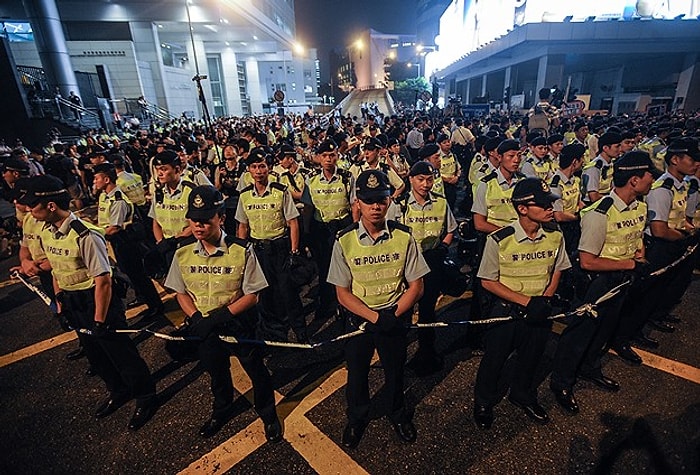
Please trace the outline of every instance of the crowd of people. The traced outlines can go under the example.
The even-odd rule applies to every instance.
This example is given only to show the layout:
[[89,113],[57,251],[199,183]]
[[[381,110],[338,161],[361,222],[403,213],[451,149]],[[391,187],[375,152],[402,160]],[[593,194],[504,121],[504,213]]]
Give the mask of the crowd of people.
[[[146,321],[161,318],[164,310],[154,280],[173,293],[186,318],[178,333],[189,337],[211,381],[212,413],[199,432],[210,438],[224,426],[234,405],[229,356],[236,356],[254,383],[255,402],[269,442],[280,441],[283,430],[275,410],[273,388],[262,345],[225,343],[219,336],[311,344],[299,290],[319,276],[315,320],[342,319],[346,331],[359,333],[345,342],[347,422],[341,441],[348,449],[358,446],[370,417],[369,367],[375,348],[382,363],[389,399],[388,417],[401,441],[411,443],[418,437],[404,399],[404,366],[421,376],[442,370],[444,363],[433,328],[418,329],[418,350],[407,364],[408,330],[416,306],[419,324],[436,323],[435,304],[447,286],[446,261],[465,237],[457,220],[472,223],[477,243],[470,251],[473,296],[468,319],[496,321],[470,327],[470,345],[482,355],[475,382],[473,418],[485,430],[494,423],[493,407],[499,403],[498,383],[507,360],[514,357],[517,368],[509,385],[509,400],[537,424],[549,421],[547,411],[539,405],[535,374],[551,332],[553,315],[566,314],[549,383],[558,403],[569,414],[580,411],[574,392],[576,380],[587,380],[608,391],[618,391],[619,384],[603,372],[601,358],[610,348],[633,366],[643,362],[632,346],[658,347],[650,331],[673,332],[677,318],[671,314],[691,282],[700,227],[700,156],[696,116],[681,113],[653,118],[643,115],[564,118],[548,101],[549,89],[543,89],[538,104],[523,116],[495,115],[473,119],[371,114],[362,117],[270,116],[220,118],[209,124],[184,119],[119,138],[98,130],[69,145],[55,138],[45,148],[4,147],[0,216],[6,235],[22,235],[17,270],[29,277],[38,276],[64,331],[77,330],[81,347],[68,356],[86,355],[93,372],[103,379],[109,393],[96,409],[95,418],[107,417],[132,398],[137,404],[128,428],[138,430],[157,412],[157,398],[151,373],[132,340],[116,330],[125,328],[123,273],[136,294],[125,306],[147,305],[140,317]],[[566,312],[597,301],[613,289],[615,295],[597,304],[594,315]],[[94,221],[75,214],[92,204],[98,208]]]

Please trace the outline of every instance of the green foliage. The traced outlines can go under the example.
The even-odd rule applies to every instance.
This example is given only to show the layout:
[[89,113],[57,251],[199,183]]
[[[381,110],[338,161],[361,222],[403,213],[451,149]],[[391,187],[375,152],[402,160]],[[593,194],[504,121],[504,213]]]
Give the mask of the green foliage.
[[395,102],[401,102],[406,106],[415,105],[417,99],[423,91],[430,91],[431,88],[427,80],[423,77],[412,78],[402,81],[398,81],[394,83],[394,90],[390,92]]

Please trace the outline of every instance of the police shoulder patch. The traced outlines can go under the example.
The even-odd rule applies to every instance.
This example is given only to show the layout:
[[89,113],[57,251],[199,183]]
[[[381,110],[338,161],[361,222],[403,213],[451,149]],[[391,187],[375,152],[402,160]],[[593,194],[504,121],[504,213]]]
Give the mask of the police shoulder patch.
[[411,233],[411,229],[410,227],[393,220],[387,220],[387,225],[390,231],[392,231],[396,229],[409,233]]
[[485,183],[497,178],[497,174],[496,171],[494,171],[490,173],[481,178],[481,181]]
[[688,193],[691,194],[698,192],[700,188],[700,183],[698,180],[692,179],[694,180],[689,180],[689,184]]
[[561,180],[561,176],[559,175],[555,175],[552,179],[550,185],[551,188],[558,188],[559,184]]
[[80,237],[82,237],[86,236],[89,232],[89,228],[79,219],[74,219],[76,220],[71,221],[69,225],[73,231],[74,230]]
[[192,189],[196,188],[196,184],[190,181],[186,180],[182,180],[181,184],[182,182],[183,187],[191,188]]
[[549,232],[560,231],[560,229],[559,224],[555,221],[549,221],[551,222],[544,223],[542,224],[542,228],[545,232]]
[[600,170],[602,169],[604,165],[603,160],[596,160],[594,164],[595,168],[598,168]]
[[253,190],[254,186],[255,185],[251,184],[242,189],[240,193],[242,194],[246,192],[251,192],[249,191]]
[[598,202],[597,206],[595,207],[595,211],[596,211],[603,214],[607,214],[608,211],[612,206],[614,202],[613,198],[609,196],[606,196]]
[[229,235],[227,235],[224,240],[227,246],[230,247],[235,244],[244,248],[247,248],[248,242],[247,240],[241,239],[235,236]]
[[664,188],[668,190],[673,190],[674,188],[674,181],[673,179],[669,177],[670,178],[666,178],[660,186],[660,187]]
[[337,232],[336,237],[336,239],[340,239],[342,236],[350,232],[359,228],[359,222],[356,222]]
[[491,233],[490,235],[497,243],[510,236],[514,234],[515,230],[513,226],[507,226]]
[[114,195],[115,200],[123,200],[123,197],[121,191],[117,190]]

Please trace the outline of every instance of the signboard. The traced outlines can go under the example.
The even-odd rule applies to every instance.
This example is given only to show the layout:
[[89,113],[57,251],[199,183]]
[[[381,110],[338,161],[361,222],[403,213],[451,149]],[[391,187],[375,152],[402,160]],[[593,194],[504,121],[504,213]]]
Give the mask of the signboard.
[[511,108],[522,109],[524,108],[525,100],[525,95],[523,94],[513,94],[510,98],[510,106]]
[[468,104],[462,106],[462,113],[464,118],[469,118],[469,119],[482,117],[483,116],[488,116],[490,113],[490,106],[487,104]]
[[274,100],[277,102],[283,102],[285,98],[285,96],[284,92],[280,90],[276,90],[273,95]]
[[581,100],[575,100],[567,103],[562,106],[561,113],[562,117],[568,117],[566,118],[575,117],[581,115],[586,106],[585,102]]

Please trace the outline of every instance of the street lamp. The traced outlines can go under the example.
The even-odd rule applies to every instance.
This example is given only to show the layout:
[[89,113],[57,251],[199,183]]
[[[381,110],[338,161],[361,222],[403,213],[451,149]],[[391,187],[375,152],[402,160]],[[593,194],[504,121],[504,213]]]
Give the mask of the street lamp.
[[417,78],[420,78],[421,76],[421,65],[419,60],[416,64],[410,62],[406,64],[408,68],[412,68],[413,66],[417,66]]

